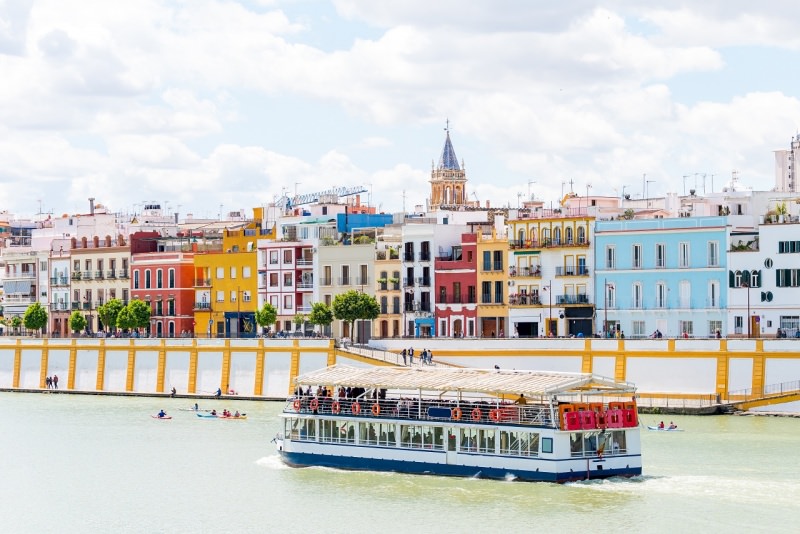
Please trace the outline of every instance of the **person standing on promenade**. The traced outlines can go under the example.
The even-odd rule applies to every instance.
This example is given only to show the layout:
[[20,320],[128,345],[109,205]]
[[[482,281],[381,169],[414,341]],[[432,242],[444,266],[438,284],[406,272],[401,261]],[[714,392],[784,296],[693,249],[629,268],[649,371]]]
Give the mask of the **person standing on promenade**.
[[52,378],[49,376],[47,376],[46,379],[46,385],[47,389],[50,389],[52,385]]
[[410,365],[413,365],[413,361],[414,351],[413,347],[411,347],[408,352],[409,357],[409,361]]
[[58,376],[54,374],[52,379],[53,387],[54,389],[58,389]]
[[402,351],[403,365],[406,366],[407,364],[407,350],[404,348]]

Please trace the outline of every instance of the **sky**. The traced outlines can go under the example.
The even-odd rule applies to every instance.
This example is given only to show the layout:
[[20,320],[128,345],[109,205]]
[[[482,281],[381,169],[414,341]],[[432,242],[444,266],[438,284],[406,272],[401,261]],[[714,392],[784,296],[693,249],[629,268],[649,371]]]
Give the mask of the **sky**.
[[570,188],[580,195],[632,195],[719,191],[736,171],[742,184],[762,191],[774,186],[774,150],[787,148],[800,129],[800,31],[800,2],[730,0],[705,2],[464,0],[377,2],[373,0],[138,0],[130,3],[101,0],[0,0],[0,209],[19,216],[89,212],[89,196],[113,211],[136,213],[145,202],[159,201],[169,213],[209,217],[265,205],[283,194],[313,193],[335,187],[364,186],[363,200],[388,213],[425,205],[432,165],[439,161],[447,125],[456,154],[466,167],[469,197],[492,205],[515,207],[529,196],[554,203]]

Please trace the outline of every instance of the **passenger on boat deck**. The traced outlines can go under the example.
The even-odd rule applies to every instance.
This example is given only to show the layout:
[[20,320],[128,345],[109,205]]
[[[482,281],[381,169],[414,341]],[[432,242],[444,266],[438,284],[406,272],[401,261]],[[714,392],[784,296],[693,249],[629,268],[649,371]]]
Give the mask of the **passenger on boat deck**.
[[516,399],[515,403],[519,405],[526,405],[527,403],[527,401],[524,395],[524,393],[521,393],[519,397]]
[[658,426],[659,429],[661,429],[665,428],[664,422],[662,421],[661,421]]

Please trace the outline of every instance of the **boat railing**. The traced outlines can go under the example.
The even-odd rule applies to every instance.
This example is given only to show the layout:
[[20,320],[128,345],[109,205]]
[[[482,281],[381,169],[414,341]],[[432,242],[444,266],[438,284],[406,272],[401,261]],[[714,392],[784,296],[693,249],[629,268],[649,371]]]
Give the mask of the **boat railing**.
[[371,418],[382,418],[431,421],[469,422],[487,424],[512,424],[549,427],[554,427],[549,406],[536,404],[526,405],[518,405],[505,402],[491,402],[487,401],[461,402],[433,399],[393,398],[378,399],[364,398],[337,398],[300,395],[291,397],[284,407],[284,413],[291,413]]

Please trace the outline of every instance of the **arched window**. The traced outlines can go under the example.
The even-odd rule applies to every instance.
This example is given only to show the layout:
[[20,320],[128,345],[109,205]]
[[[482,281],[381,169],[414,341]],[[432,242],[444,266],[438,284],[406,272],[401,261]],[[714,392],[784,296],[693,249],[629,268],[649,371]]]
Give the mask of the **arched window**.
[[573,244],[573,231],[571,227],[567,227],[565,230],[565,242],[570,245]]
[[579,244],[583,244],[586,242],[585,231],[584,227],[579,227],[577,232],[578,238],[578,242]]
[[556,246],[557,245],[561,244],[561,229],[560,227],[556,227],[553,231],[553,242]]

